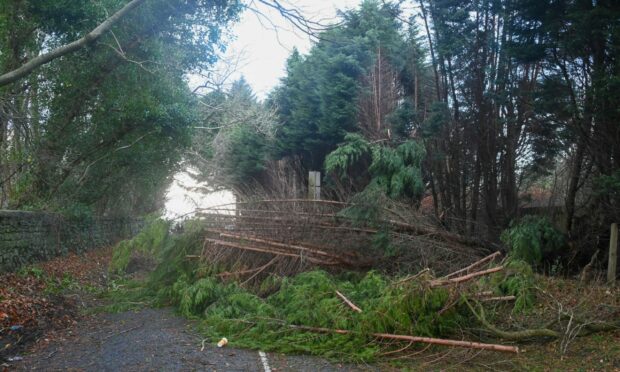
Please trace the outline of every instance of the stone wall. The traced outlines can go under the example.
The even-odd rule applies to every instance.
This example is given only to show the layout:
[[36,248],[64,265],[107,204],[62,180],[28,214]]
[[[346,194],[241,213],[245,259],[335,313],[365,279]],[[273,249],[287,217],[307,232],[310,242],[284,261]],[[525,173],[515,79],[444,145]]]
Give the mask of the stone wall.
[[142,221],[135,219],[107,218],[77,219],[70,219],[56,214],[37,212],[15,211],[0,211],[0,271],[13,271],[25,265],[73,252],[79,253],[91,249],[113,244],[122,239],[128,238],[136,234],[142,226]]

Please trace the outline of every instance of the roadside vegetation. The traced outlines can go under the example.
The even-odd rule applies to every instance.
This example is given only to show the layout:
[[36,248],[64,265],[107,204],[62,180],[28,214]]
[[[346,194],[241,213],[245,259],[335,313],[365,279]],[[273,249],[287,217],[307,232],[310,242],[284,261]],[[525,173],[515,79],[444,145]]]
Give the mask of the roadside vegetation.
[[[559,366],[577,350],[598,340],[617,339],[620,335],[616,317],[620,302],[617,290],[598,286],[583,286],[573,279],[559,277],[549,278],[535,273],[530,264],[509,254],[507,258],[485,261],[473,273],[500,267],[505,268],[460,284],[440,285],[432,270],[425,270],[416,275],[405,276],[372,270],[326,270],[318,267],[292,275],[264,274],[257,281],[241,269],[194,259],[204,250],[205,221],[192,221],[182,234],[167,234],[160,249],[151,251],[158,263],[153,272],[142,281],[120,280],[117,288],[111,287],[105,296],[112,301],[106,311],[119,311],[146,306],[174,306],[179,314],[198,321],[197,326],[204,335],[206,342],[214,343],[226,336],[232,346],[290,353],[307,353],[341,361],[360,363],[389,363],[402,367],[428,362],[427,355],[445,355],[446,362],[457,356],[471,358],[471,366],[493,360],[516,369],[526,366],[535,366],[544,349],[551,361],[538,366]],[[522,351],[518,356],[488,351],[475,356],[467,349],[385,339],[375,336],[382,333],[463,340],[518,347]],[[612,366],[619,361],[620,349],[609,346],[601,366]],[[355,310],[336,293],[341,294],[362,311]],[[157,229],[145,229],[159,237]],[[347,330],[348,334],[338,334],[333,330]],[[132,242],[119,244],[118,249]]]
[[[308,19],[299,10],[274,0],[107,0],[83,2],[68,0],[0,0],[0,208],[54,212],[71,218],[161,216],[166,192],[177,172],[188,171],[199,184],[191,192],[228,190],[236,197],[233,204],[195,210],[191,219],[171,222],[149,217],[138,236],[118,244],[105,262],[104,311],[124,311],[146,306],[173,306],[181,315],[196,320],[208,342],[228,337],[230,345],[316,355],[353,362],[388,362],[405,369],[411,360],[425,365],[470,366],[483,369],[620,369],[619,333],[620,298],[611,247],[620,217],[620,7],[617,1],[443,0],[361,1],[357,7],[338,12],[338,21],[328,26]],[[315,40],[305,54],[292,49],[281,82],[262,100],[243,77],[231,83],[216,64],[225,51],[226,37],[244,10],[265,18],[260,6],[279,13]],[[94,284],[76,284],[94,263],[66,270],[69,259],[53,266],[33,267],[0,277],[15,286],[0,287],[0,334],[6,351],[20,342],[19,325],[36,328],[54,320],[55,300],[70,313],[76,308],[55,295],[76,289],[99,291]],[[309,172],[320,172],[322,182],[311,189]],[[203,81],[190,89],[189,76]]]

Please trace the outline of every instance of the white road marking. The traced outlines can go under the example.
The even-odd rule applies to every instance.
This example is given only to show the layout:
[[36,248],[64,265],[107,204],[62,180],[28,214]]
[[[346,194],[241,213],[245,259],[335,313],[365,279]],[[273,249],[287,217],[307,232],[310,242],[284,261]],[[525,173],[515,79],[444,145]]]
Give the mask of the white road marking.
[[264,372],[271,372],[271,369],[269,365],[267,355],[263,351],[259,351],[258,353],[261,359],[262,365],[263,363]]

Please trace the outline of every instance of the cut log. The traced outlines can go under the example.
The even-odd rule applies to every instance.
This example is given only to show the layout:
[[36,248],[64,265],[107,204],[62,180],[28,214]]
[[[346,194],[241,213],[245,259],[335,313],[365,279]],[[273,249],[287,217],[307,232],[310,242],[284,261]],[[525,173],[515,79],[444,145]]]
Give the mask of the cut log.
[[[464,348],[488,350],[514,353],[518,353],[519,351],[518,347],[494,344],[490,344],[458,340],[443,339],[427,337],[422,337],[406,335],[402,335],[382,333],[370,333],[369,335],[377,338],[393,340],[405,341],[423,343]],[[319,333],[333,333],[346,335],[355,333],[357,332],[347,330],[323,328],[311,327],[307,326],[291,325],[290,327],[296,329]]]

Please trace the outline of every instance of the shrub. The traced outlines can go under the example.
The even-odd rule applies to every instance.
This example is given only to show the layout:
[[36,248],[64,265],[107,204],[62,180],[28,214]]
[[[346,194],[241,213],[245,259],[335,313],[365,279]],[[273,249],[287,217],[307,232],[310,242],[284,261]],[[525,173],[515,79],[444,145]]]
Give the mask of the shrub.
[[423,143],[416,141],[406,141],[395,148],[381,144],[371,144],[358,134],[348,134],[345,138],[346,142],[327,156],[325,162],[325,167],[328,173],[333,173],[342,178],[346,178],[349,170],[357,164],[364,157],[370,155],[371,163],[368,169],[371,180],[366,188],[378,188],[387,196],[396,200],[400,199],[417,202],[423,196],[424,186],[421,170],[421,164],[426,152]]
[[549,259],[560,254],[565,243],[563,234],[556,229],[547,218],[538,216],[527,216],[516,222],[513,221],[510,228],[504,231],[501,236],[501,240],[510,248],[510,254],[513,258],[522,260],[534,266],[538,266],[542,263],[543,259]]

